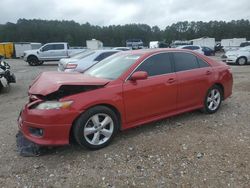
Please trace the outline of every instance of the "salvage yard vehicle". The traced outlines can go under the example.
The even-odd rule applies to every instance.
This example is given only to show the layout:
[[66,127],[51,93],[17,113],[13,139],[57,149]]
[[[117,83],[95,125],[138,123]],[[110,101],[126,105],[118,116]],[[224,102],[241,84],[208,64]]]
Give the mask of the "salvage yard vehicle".
[[214,56],[215,55],[215,51],[208,47],[204,46],[202,46],[202,50],[204,53],[204,55],[209,56]]
[[61,42],[57,43],[48,43],[44,45],[40,48],[35,50],[28,50],[24,52],[24,60],[31,66],[35,66],[42,65],[44,62],[49,61],[57,61],[61,59],[62,58],[66,58],[75,53],[76,53],[86,50],[84,49],[70,49],[69,44],[64,42]]
[[14,74],[12,73],[11,73],[10,69],[10,65],[4,61],[3,55],[2,57],[0,54],[0,91],[4,88],[8,88],[10,83],[16,83],[16,79]]
[[58,66],[58,71],[71,72],[83,72],[90,67],[102,60],[118,52],[121,52],[118,50],[88,50],[83,52],[71,57],[72,58],[64,58],[59,61]]
[[126,129],[193,110],[200,109],[204,112],[210,114],[214,113],[220,108],[221,102],[229,97],[232,93],[232,88],[233,80],[231,70],[229,66],[222,62],[216,61],[198,53],[189,50],[173,49],[151,49],[149,50],[140,50],[120,52],[105,59],[88,69],[84,74],[78,73],[44,72],[34,81],[29,90],[29,101],[22,110],[18,119],[18,125],[25,138],[39,145],[48,146],[62,145],[69,144],[71,139],[75,139],[79,145],[92,149],[99,149],[108,145],[118,131]]
[[233,64],[244,65],[248,63],[250,63],[250,46],[245,46],[247,47],[243,47],[237,50],[231,51],[226,52],[224,57],[225,57],[224,61],[229,64]]
[[195,45],[186,45],[182,46],[178,46],[177,49],[187,49],[197,52],[201,54],[204,54],[204,52],[201,46]]

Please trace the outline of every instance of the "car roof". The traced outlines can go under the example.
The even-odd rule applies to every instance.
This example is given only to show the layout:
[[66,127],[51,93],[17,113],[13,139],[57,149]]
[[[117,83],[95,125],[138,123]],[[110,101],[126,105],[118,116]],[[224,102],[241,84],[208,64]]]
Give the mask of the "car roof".
[[120,50],[112,49],[96,49],[98,50],[93,50],[93,51],[101,53],[102,52],[120,52]]
[[120,53],[124,54],[139,55],[145,55],[157,53],[166,52],[189,52],[197,54],[193,51],[188,49],[172,48],[149,48],[147,49],[132,50],[128,51],[123,51],[119,53],[120,55]]

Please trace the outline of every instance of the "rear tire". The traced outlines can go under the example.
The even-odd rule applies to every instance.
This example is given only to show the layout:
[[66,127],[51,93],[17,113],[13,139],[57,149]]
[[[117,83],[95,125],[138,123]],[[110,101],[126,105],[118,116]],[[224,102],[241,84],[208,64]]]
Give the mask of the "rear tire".
[[28,57],[27,61],[30,66],[36,66],[40,65],[40,62],[36,56],[32,56]]
[[114,111],[113,112],[110,108],[103,106],[98,106],[91,108],[82,114],[77,120],[74,125],[73,130],[73,134],[76,141],[79,145],[93,150],[100,149],[108,145],[112,140],[118,130],[119,125],[119,121]]
[[204,108],[201,110],[205,113],[210,114],[214,113],[219,109],[223,98],[223,94],[222,90],[219,86],[215,85],[211,87],[207,92],[204,102]]

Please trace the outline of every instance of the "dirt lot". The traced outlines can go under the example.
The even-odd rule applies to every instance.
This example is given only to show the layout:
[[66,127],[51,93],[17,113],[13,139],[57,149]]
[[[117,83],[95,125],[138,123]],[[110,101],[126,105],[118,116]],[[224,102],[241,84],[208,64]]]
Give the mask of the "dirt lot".
[[234,74],[234,83],[233,96],[223,103],[220,110],[215,115],[206,115],[196,111],[160,121],[144,126],[119,133],[110,146],[99,151],[90,151],[74,146],[67,146],[53,149],[48,155],[27,158],[19,156],[16,150],[15,136],[18,130],[16,120],[20,109],[27,102],[27,92],[29,84],[40,72],[57,69],[56,64],[49,63],[39,67],[31,67],[21,60],[8,60],[17,78],[17,84],[13,84],[9,93],[0,93],[0,187],[7,187],[250,187],[250,181],[250,66],[232,66]]

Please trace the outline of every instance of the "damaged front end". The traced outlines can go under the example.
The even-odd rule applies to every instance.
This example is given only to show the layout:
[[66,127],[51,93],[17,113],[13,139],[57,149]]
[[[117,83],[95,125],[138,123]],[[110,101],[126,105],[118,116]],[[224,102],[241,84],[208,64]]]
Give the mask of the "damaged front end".
[[[51,92],[46,95],[42,95],[37,92],[34,94],[29,91],[29,102],[22,111],[18,119],[18,122],[20,130],[17,134],[16,137],[17,148],[20,155],[26,157],[30,157],[39,156],[44,154],[48,151],[48,147],[40,145],[40,144],[33,140],[33,138],[42,140],[47,128],[51,132],[51,128],[50,125],[54,123],[54,124],[58,124],[63,126],[65,124],[72,124],[69,122],[63,122],[63,117],[69,116],[73,113],[63,109],[69,108],[74,101],[63,101],[62,99],[68,96],[84,92],[90,91],[104,87],[104,85],[61,85],[58,90]],[[55,137],[62,137],[61,135],[64,135],[64,139],[68,134],[67,132],[69,128],[64,127],[60,127],[60,130],[56,131],[52,130],[52,131],[56,132]],[[53,122],[41,122],[48,119],[53,119]],[[47,125],[43,127],[35,126],[40,123],[45,125]],[[55,141],[55,145],[61,145],[66,142],[60,143]],[[31,112],[36,111],[35,115],[31,118]],[[48,116],[43,114],[48,110],[50,110]],[[36,116],[39,116],[39,123],[32,121],[38,121]],[[58,138],[50,138],[45,138],[46,140]],[[26,125],[22,124],[27,121]],[[58,115],[55,113],[62,113]],[[59,134],[61,130],[63,133]],[[54,118],[52,116],[54,112]],[[54,144],[47,144],[50,145],[54,145]]]

